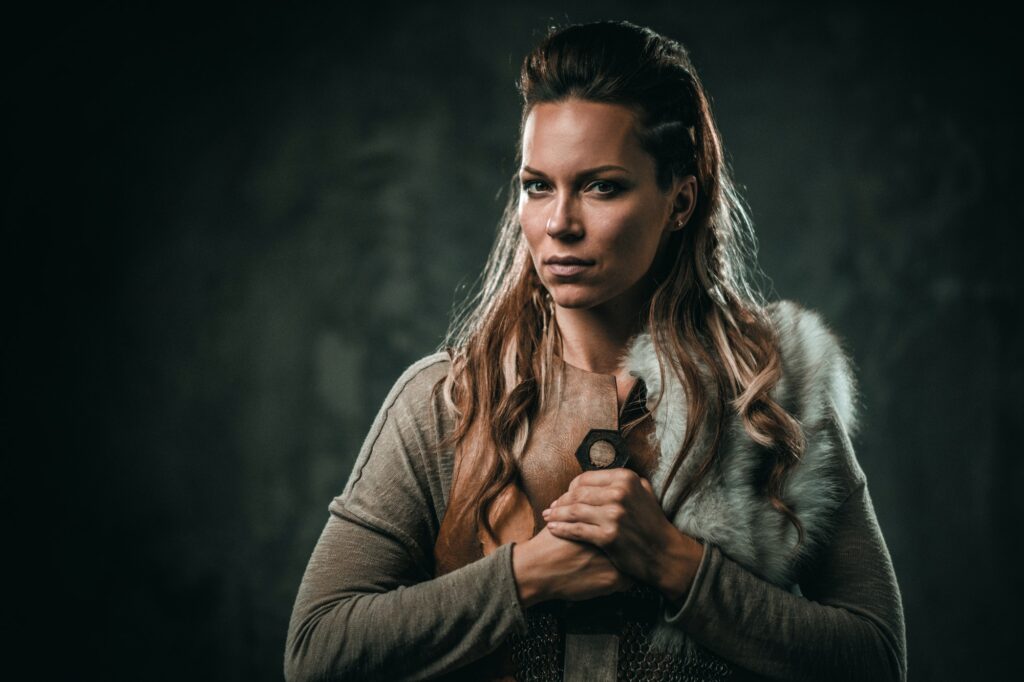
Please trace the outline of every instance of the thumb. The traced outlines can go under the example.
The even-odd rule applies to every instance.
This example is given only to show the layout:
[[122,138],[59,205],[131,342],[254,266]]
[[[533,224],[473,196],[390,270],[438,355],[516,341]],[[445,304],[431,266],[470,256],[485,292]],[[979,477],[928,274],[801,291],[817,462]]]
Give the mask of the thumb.
[[653,496],[655,496],[654,492],[653,487],[647,478],[641,477],[640,481],[642,486],[647,492]]

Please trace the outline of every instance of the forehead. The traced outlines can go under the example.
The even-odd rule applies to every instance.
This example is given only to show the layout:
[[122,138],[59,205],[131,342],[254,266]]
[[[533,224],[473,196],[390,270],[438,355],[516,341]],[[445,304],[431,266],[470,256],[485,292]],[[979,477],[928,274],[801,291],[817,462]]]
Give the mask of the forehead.
[[541,103],[534,106],[525,121],[523,135],[523,164],[548,174],[571,173],[576,169],[615,163],[632,169],[652,161],[641,147],[634,134],[635,116],[631,110],[622,105],[571,99],[560,103]]

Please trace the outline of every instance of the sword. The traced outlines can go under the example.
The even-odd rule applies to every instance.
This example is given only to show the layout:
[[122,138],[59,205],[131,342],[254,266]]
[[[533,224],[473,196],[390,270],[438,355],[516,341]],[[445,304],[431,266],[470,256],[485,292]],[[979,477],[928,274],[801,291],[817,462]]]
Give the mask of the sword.
[[[565,602],[563,614],[565,626],[565,652],[563,682],[615,682],[617,673],[619,636],[618,629],[625,614],[621,595],[608,595],[579,602]],[[581,443],[576,452],[576,457],[583,471],[607,469],[624,466],[630,458],[623,438],[618,430],[604,429],[591,429]],[[606,442],[614,448],[615,456],[609,463],[596,464],[591,457],[592,447],[599,442]]]

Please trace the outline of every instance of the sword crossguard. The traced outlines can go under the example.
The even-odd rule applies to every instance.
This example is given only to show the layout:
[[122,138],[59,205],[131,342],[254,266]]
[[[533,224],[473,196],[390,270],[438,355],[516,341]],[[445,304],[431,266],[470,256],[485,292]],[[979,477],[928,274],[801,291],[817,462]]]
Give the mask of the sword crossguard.
[[[626,448],[625,442],[618,430],[610,429],[591,429],[584,438],[576,452],[576,457],[581,467],[584,471],[608,469],[625,466],[629,459],[629,453]],[[590,455],[592,446],[599,441],[607,442],[612,446],[616,454],[612,461],[604,465],[595,465]]]

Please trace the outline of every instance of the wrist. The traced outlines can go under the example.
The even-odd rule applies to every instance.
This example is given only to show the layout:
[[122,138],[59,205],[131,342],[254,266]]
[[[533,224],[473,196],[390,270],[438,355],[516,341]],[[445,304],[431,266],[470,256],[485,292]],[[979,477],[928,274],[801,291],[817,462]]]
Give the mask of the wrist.
[[692,537],[683,533],[672,526],[669,532],[664,551],[660,555],[661,559],[655,585],[668,601],[677,607],[682,605],[689,593],[705,550],[704,545]]
[[513,574],[520,602],[524,609],[546,600],[545,585],[543,578],[543,572],[538,570],[536,560],[531,551],[528,543],[513,543],[512,552],[512,558]]

